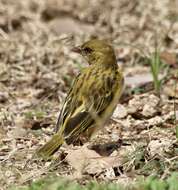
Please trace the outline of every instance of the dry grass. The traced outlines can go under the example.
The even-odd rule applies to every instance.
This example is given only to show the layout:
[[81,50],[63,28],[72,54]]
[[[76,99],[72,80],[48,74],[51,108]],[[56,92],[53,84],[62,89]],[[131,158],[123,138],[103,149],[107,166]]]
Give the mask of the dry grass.
[[[124,182],[132,179],[136,179],[138,175],[148,176],[154,173],[164,179],[173,171],[178,170],[178,146],[175,134],[174,109],[177,110],[177,101],[169,98],[178,97],[171,85],[176,81],[173,77],[177,64],[177,32],[178,25],[177,21],[178,15],[177,10],[178,2],[166,0],[162,1],[141,1],[137,0],[127,1],[82,0],[78,1],[53,0],[47,1],[23,0],[0,0],[0,7],[0,180],[0,186],[6,188],[13,184],[19,185],[26,184],[43,176],[53,173],[74,178],[74,168],[62,158],[66,156],[66,146],[59,152],[60,158],[56,161],[43,163],[38,160],[33,160],[32,157],[36,149],[47,141],[53,132],[53,128],[60,108],[73,79],[83,66],[87,66],[80,57],[70,52],[70,48],[77,44],[79,44],[93,36],[106,39],[114,43],[119,63],[123,63],[123,70],[127,78],[142,74],[150,74],[150,68],[146,61],[154,51],[155,33],[157,33],[157,39],[162,60],[170,66],[169,73],[161,72],[165,78],[161,92],[161,100],[153,95],[152,81],[141,78],[141,85],[136,83],[127,85],[122,101],[125,111],[121,119],[118,112],[111,122],[107,125],[106,130],[100,133],[97,139],[93,143],[105,143],[123,138],[123,144],[112,153],[122,158],[118,164],[108,169],[103,169],[101,173],[93,174],[82,174],[80,182],[92,179]],[[133,96],[132,91],[139,94]],[[158,103],[148,104],[155,101]]]

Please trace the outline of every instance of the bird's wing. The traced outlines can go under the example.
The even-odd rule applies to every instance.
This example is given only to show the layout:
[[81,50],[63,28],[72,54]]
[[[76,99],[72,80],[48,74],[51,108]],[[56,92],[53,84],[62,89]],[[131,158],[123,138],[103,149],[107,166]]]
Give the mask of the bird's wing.
[[[76,113],[76,114],[69,119],[65,127],[65,136],[69,137],[69,141],[67,142],[71,142],[76,139],[80,134],[88,129],[94,124],[99,126],[103,123],[101,115],[104,112],[111,102],[113,98],[113,96],[112,92],[110,93],[108,93],[107,96],[104,94],[102,94],[96,98],[96,96],[94,101],[91,100],[93,99],[87,100],[87,103],[84,101],[78,109],[79,110],[81,111],[77,112]],[[96,103],[93,102],[96,101]]]
[[73,100],[75,97],[73,97],[74,92],[73,92],[75,88],[72,87],[76,86],[76,84],[79,78],[80,78],[80,74],[79,74],[74,81],[71,88],[70,89],[66,98],[65,99],[64,103],[60,112],[58,118],[56,125],[55,131],[57,132],[62,125],[64,124],[66,117],[70,115],[71,109],[71,107]]
[[[60,126],[59,130],[63,130],[65,138],[70,138],[75,140],[79,135],[87,129],[94,123],[100,124],[100,117],[102,114],[111,103],[113,99],[114,95],[113,81],[112,83],[108,83],[108,81],[103,79],[102,83],[99,77],[98,79],[96,78],[101,76],[97,76],[90,78],[92,79],[88,78],[89,83],[85,86],[84,80],[85,74],[85,73],[79,75],[74,82],[74,83],[66,99],[62,110],[61,115],[59,120]],[[110,76],[109,74],[107,78],[111,77]],[[108,111],[111,112],[113,111]]]

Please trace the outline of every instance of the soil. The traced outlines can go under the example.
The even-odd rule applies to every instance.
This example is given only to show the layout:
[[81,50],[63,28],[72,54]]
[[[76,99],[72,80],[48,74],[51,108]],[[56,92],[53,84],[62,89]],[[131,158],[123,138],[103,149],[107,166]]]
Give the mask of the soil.
[[[178,52],[178,14],[177,10],[178,2],[166,0],[162,1],[150,0],[141,1],[137,0],[112,0],[108,1],[102,0],[81,0],[77,1],[55,0],[46,1],[42,0],[28,0],[24,1],[18,0],[0,0],[0,184],[1,190],[13,185],[23,185],[48,175],[56,175],[66,177],[84,184],[93,179],[100,181],[114,181],[122,183],[133,181],[139,176],[157,175],[163,179],[167,178],[173,171],[178,171],[178,144],[176,136],[176,128],[178,117],[178,88],[177,84]],[[87,64],[83,58],[71,52],[71,48],[93,37],[107,40],[113,45],[116,51],[118,64],[122,67],[125,78],[125,89],[120,101],[112,117],[103,130],[99,132],[95,138],[82,146],[70,146],[64,145],[54,156],[52,160],[43,161],[33,157],[36,150],[51,138],[54,131],[55,124],[63,102],[74,78]],[[157,48],[162,67],[158,73],[158,78],[162,81],[160,93],[155,92],[150,63]]]

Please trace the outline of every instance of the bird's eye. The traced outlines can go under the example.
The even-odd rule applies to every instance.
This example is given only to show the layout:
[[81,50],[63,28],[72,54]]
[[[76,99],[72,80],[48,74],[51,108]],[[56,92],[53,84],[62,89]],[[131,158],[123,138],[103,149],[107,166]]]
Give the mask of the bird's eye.
[[92,51],[92,49],[88,47],[85,47],[84,50],[85,53],[91,53]]

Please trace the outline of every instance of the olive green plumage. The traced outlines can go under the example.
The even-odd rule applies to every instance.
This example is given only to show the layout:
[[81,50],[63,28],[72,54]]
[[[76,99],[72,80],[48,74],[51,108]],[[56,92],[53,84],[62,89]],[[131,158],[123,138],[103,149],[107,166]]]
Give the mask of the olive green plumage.
[[117,64],[115,54],[113,48],[108,44],[105,41],[93,39],[85,43],[81,46],[74,49],[74,50],[82,55],[86,59],[89,64],[89,66],[81,71],[74,81],[72,86],[66,98],[56,126],[57,132],[48,143],[47,143],[37,151],[37,154],[43,157],[48,157],[66,141],[69,144],[74,142],[82,136],[90,138],[94,132],[95,132],[104,125],[106,121],[112,114],[117,104],[122,91],[124,78],[121,71]]

